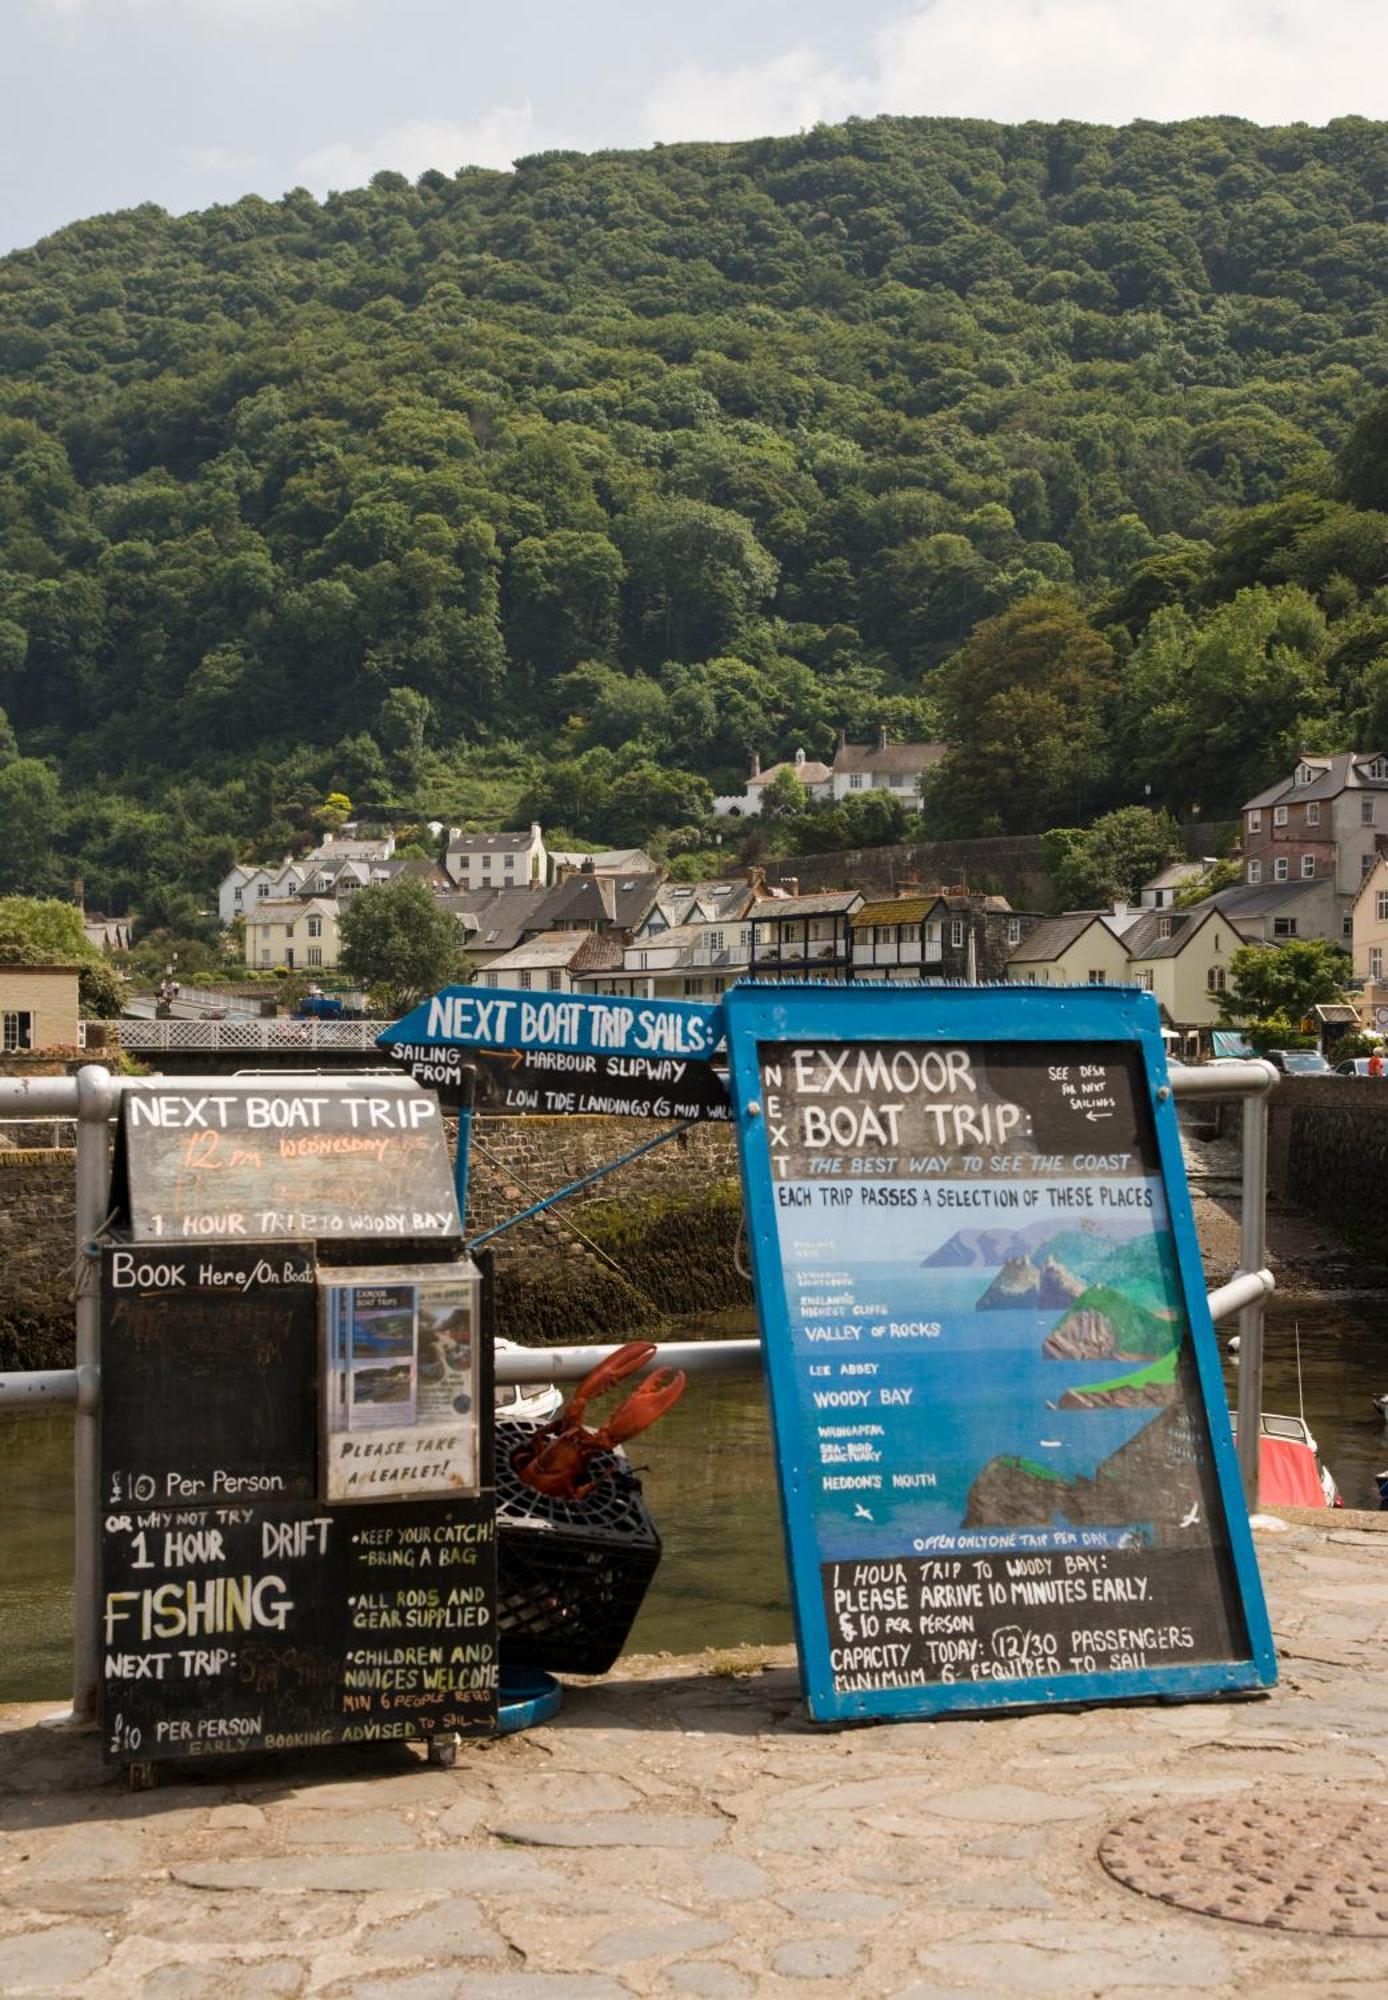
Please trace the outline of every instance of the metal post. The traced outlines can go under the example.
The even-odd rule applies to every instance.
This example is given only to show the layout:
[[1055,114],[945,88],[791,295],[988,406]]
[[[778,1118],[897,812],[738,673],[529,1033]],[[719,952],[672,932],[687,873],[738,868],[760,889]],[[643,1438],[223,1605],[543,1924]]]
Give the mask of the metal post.
[[106,1068],[90,1064],[77,1071],[77,1088],[75,1272],[76,1367],[79,1391],[74,1430],[74,1562],[72,1723],[85,1726],[95,1720],[99,1671],[99,1596],[100,1502],[99,1479],[100,1254],[96,1243],[109,1209],[109,1125],[118,1101],[119,1087]]
[[464,1064],[461,1069],[461,1091],[458,1114],[454,1170],[455,1193],[461,1232],[466,1235],[466,1222],[471,1134],[476,1090],[477,1070],[475,1064]]
[[[1257,1513],[1260,1501],[1260,1455],[1263,1383],[1264,1293],[1241,1308],[1237,1409],[1237,1447],[1245,1500],[1250,1513]],[[1266,1263],[1266,1213],[1268,1150],[1268,1096],[1266,1091],[1246,1098],[1243,1107],[1243,1159],[1241,1201],[1241,1268],[1244,1273],[1261,1273]]]

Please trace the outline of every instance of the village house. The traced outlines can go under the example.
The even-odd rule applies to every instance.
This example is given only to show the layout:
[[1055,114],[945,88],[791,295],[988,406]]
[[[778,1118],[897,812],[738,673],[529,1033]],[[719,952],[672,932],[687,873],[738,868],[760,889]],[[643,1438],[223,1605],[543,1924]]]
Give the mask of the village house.
[[1388,757],[1377,750],[1326,755],[1303,752],[1292,774],[1245,804],[1241,811],[1245,883],[1251,887],[1328,880],[1339,902],[1340,927],[1331,926],[1319,934],[1339,942],[1349,937],[1350,906],[1377,855],[1377,835],[1388,834]]
[[1187,915],[1216,908],[1232,923],[1245,942],[1274,944],[1294,939],[1319,939],[1349,948],[1351,929],[1351,909],[1337,892],[1331,875],[1314,879],[1238,885],[1218,892],[1188,907]]
[[245,964],[256,969],[283,967],[290,970],[334,971],[340,963],[339,904],[333,899],[324,897],[267,899],[258,903],[246,919]]
[[76,1049],[79,1039],[79,969],[74,966],[43,964],[0,965],[0,1047],[6,1055],[54,1048]]
[[1176,895],[1205,879],[1217,864],[1214,857],[1197,860],[1173,861],[1140,886],[1139,902],[1142,909],[1164,910],[1173,908]]
[[1122,936],[1129,959],[1129,982],[1154,994],[1168,1025],[1180,1029],[1210,1027],[1221,1019],[1217,1000],[1227,990],[1231,955],[1246,941],[1234,924],[1221,910],[1203,905],[1184,911],[1154,910],[1144,914]]
[[547,856],[539,823],[531,823],[528,832],[472,833],[451,832],[443,864],[451,880],[462,888],[515,888],[533,884],[543,885],[548,877]]
[[789,773],[804,789],[807,802],[829,784],[832,775],[830,766],[807,758],[803,749],[796,749],[793,759],[777,763],[762,771],[759,755],[754,755],[752,770],[741,793],[717,796],[712,804],[715,815],[730,817],[755,817],[763,813],[765,789],[783,772]]
[[848,744],[843,730],[839,734],[838,746],[827,780],[815,784],[815,796],[834,803],[867,790],[887,790],[912,812],[922,811],[921,779],[946,755],[947,746],[941,742],[890,743],[885,726],[879,730],[877,743],[870,746]]
[[1378,854],[1373,867],[1365,878],[1353,905],[1351,946],[1353,978],[1360,985],[1359,1016],[1364,1025],[1380,1033],[1388,1032],[1388,846]]
[[544,931],[525,939],[512,950],[493,959],[486,970],[477,975],[478,983],[488,987],[565,993],[577,990],[584,971],[621,965],[622,941],[589,932],[564,929]]
[[1052,985],[1117,985],[1129,983],[1129,960],[1125,943],[1112,926],[1106,911],[1075,911],[1039,921],[1011,952],[1006,965],[1006,978],[1013,983]]
[[748,978],[850,979],[855,975],[851,918],[865,900],[859,891],[841,891],[807,895],[770,895],[756,899],[746,917],[750,929]]
[[639,848],[588,851],[548,849],[548,880],[554,885],[571,873],[583,871],[607,875],[630,875],[656,872],[656,863],[646,851]]
[[699,922],[649,929],[624,946],[616,962],[607,966],[590,965],[582,979],[586,991],[660,999],[715,1000],[749,973],[750,925],[744,922]]

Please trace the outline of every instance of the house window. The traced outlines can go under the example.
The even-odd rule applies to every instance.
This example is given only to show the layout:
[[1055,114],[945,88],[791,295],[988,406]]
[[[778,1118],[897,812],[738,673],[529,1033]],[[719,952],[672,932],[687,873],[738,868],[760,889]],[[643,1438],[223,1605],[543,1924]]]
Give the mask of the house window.
[[1159,922],[1159,934],[1162,939],[1169,939],[1173,933],[1173,918],[1164,916]]
[[849,785],[850,789],[863,789],[865,784],[864,774],[860,772],[853,772],[849,778]]
[[1226,987],[1226,976],[1225,969],[1220,966],[1211,966],[1207,975],[1207,989],[1211,992],[1223,992]]
[[268,947],[262,949],[260,953],[260,964],[268,967],[271,963],[271,952]]
[[1388,922],[1388,891],[1379,890],[1376,894],[1376,920],[1380,922]]
[[1250,884],[1260,883],[1262,878],[1262,861],[1254,859],[1247,862],[1247,879]]
[[1374,825],[1374,799],[1365,797],[1361,802],[1361,824],[1368,825]]
[[1009,946],[1015,946],[1021,942],[1021,919],[1016,917],[1010,917],[1007,922],[1007,942]]
[[724,941],[724,932],[720,929],[709,931],[707,940],[709,949],[713,951],[721,951],[725,948]]
[[238,887],[234,889],[233,896],[235,905],[241,905],[243,900],[243,892],[242,888]]
[[1088,982],[1092,986],[1104,985],[1108,983],[1107,976],[1101,969],[1090,969],[1087,976]]
[[307,925],[307,933],[310,938],[317,938],[322,936],[322,920],[318,917],[309,917]]
[[1305,809],[1305,820],[1307,827],[1318,827],[1320,823],[1320,807],[1318,802],[1309,802]]
[[1301,858],[1301,865],[1300,870],[1302,879],[1313,879],[1316,874],[1316,857],[1312,854],[1304,854]]
[[900,940],[903,944],[918,942],[920,935],[920,926],[916,924],[907,924],[899,927],[900,933]]
[[1261,832],[1262,824],[1262,810],[1251,810],[1248,815],[1248,832]]
[[548,991],[561,991],[563,987],[563,975],[562,970],[549,970],[547,978]]
[[963,919],[951,919],[951,934],[950,941],[952,947],[957,948],[962,947],[965,940],[965,925]]
[[1274,878],[1278,881],[1286,881],[1289,876],[1289,862],[1286,856],[1278,856],[1274,862]]
[[306,953],[307,963],[311,966],[321,967],[323,961],[321,947],[309,946]]
[[1288,808],[1284,804],[1274,807],[1273,816],[1273,823],[1274,827],[1286,826],[1288,822]]
[[531,974],[529,970],[523,970],[519,972],[517,982],[519,988],[523,990],[529,990],[531,987]]
[[266,898],[269,894],[270,885],[266,882],[262,882],[257,885],[257,899]]
[[1138,971],[1133,974],[1133,982],[1140,990],[1149,991],[1153,990],[1153,974],[1149,971]]
[[1273,938],[1285,938],[1297,936],[1298,919],[1286,917],[1278,917],[1273,920]]
[[1353,931],[1352,917],[1351,913],[1347,912],[1342,916],[1342,936],[1347,939],[1352,939]]
[[[1383,963],[1384,955],[1382,947],[1375,947],[1370,949],[1369,958],[1369,964],[1370,978],[1377,983],[1383,976]],[[7,1035],[9,1017],[7,1015]]]
[[27,1011],[6,1011],[3,1016],[3,1048],[5,1052],[31,1050],[33,1046],[33,1013]]

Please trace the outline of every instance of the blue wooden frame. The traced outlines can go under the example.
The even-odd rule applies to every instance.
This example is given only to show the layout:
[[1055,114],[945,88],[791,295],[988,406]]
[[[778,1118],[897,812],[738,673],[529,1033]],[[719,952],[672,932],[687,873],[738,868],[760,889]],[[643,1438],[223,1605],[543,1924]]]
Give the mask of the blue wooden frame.
[[[1128,986],[1075,988],[769,984],[760,982],[730,988],[724,1003],[743,1190],[776,1449],[779,1488],[803,1686],[811,1715],[821,1720],[858,1720],[1053,1704],[1217,1695],[1275,1685],[1276,1656],[1237,1464],[1155,1001],[1150,994]],[[759,1043],[802,1041],[841,1043],[898,1039],[923,1042],[1126,1043],[1141,1052],[1200,1391],[1207,1417],[1229,1551],[1249,1647],[1247,1659],[1113,1672],[849,1691],[834,1688],[814,1516],[803,1457],[803,1435],[765,1121],[760,1114]]]

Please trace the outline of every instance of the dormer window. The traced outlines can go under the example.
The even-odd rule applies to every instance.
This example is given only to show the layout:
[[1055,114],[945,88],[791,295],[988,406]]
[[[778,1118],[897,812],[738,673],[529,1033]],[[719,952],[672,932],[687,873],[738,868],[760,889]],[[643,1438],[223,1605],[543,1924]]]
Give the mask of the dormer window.
[[1296,783],[1302,785],[1310,783],[1315,775],[1311,767],[1304,763],[1298,766],[1296,772]]
[[1388,759],[1379,756],[1365,767],[1365,774],[1370,780],[1381,781],[1388,779]]
[[1163,939],[1169,939],[1173,933],[1173,920],[1170,916],[1161,918],[1159,925],[1159,936]]

